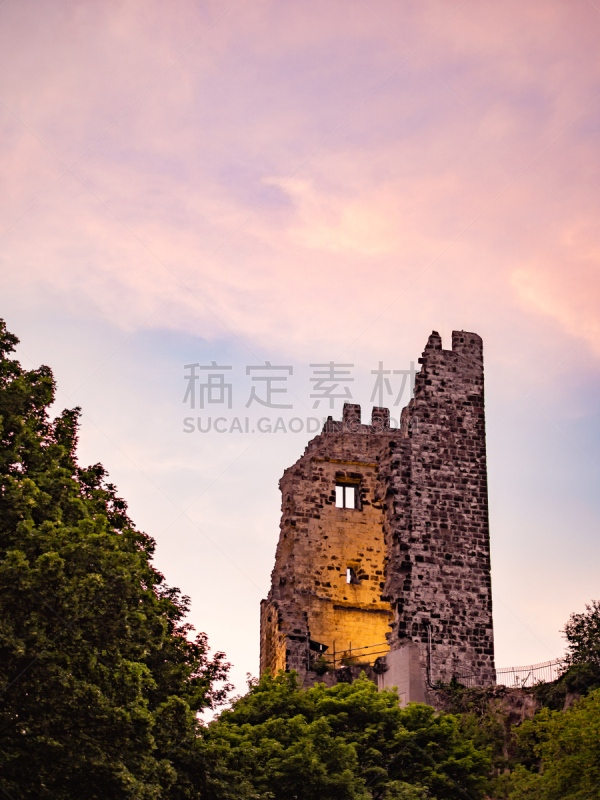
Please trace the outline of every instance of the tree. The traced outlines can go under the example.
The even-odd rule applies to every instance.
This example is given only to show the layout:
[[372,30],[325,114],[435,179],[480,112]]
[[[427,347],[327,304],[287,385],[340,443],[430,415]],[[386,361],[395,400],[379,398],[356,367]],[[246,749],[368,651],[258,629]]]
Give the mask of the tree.
[[312,800],[316,797],[332,800],[361,800],[365,798],[419,800],[426,797],[447,800],[482,797],[490,760],[486,751],[478,750],[463,732],[457,716],[434,712],[433,708],[415,703],[401,710],[395,691],[378,692],[376,686],[364,677],[349,684],[341,683],[329,688],[321,684],[303,691],[294,672],[275,676],[265,675],[248,693],[208,726],[203,743],[205,758],[209,766],[203,794],[212,800],[227,800],[235,798],[271,798],[275,800]]
[[568,643],[567,647],[568,651],[567,657],[569,664],[580,664],[587,663],[592,665],[600,670],[600,602],[592,600],[591,606],[586,604],[586,613],[572,613],[564,629],[565,637]]
[[566,662],[567,668],[558,680],[550,684],[541,684],[534,689],[535,695],[545,705],[532,720],[525,721],[515,733],[518,763],[511,775],[501,776],[497,785],[502,785],[505,796],[513,800],[578,800],[599,796],[600,776],[600,652],[600,603],[592,601],[583,614],[573,613],[564,628],[568,646]]
[[518,767],[511,779],[508,795],[511,800],[565,800],[586,800],[599,797],[600,777],[600,690],[595,690],[565,711],[553,711],[547,708],[542,709],[533,720],[524,722],[517,736],[524,752],[530,751],[540,763],[541,769],[531,771],[522,766]]
[[572,613],[563,630],[567,643],[567,653],[565,661],[565,670],[557,680],[549,684],[541,684],[535,688],[535,695],[542,704],[554,710],[562,710],[565,704],[600,687],[600,603],[593,600],[584,613]]
[[56,389],[48,366],[28,372],[9,356],[18,341],[0,320],[0,776],[0,788],[11,798],[172,798],[197,797],[194,786],[202,770],[197,747],[199,729],[197,712],[223,701],[228,666],[221,652],[209,659],[206,635],[190,639],[191,627],[183,621],[190,602],[176,589],[167,587],[162,574],[151,566],[155,541],[135,528],[102,465],[80,468],[75,458],[79,409],[65,411],[52,422],[47,414]]

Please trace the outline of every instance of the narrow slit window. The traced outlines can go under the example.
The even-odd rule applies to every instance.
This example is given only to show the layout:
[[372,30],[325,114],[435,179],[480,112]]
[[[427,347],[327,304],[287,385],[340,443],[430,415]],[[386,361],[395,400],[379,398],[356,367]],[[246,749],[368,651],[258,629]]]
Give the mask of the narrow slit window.
[[355,486],[339,484],[336,487],[336,507],[341,508],[349,508],[356,509],[356,491]]

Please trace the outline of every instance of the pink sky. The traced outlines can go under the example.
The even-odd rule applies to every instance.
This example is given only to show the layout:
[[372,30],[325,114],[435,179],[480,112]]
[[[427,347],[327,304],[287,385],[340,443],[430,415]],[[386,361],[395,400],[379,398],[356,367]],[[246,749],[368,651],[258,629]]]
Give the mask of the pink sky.
[[[589,2],[543,3],[251,3],[177,4],[167,14],[161,4],[135,3],[45,4],[8,2],[2,10],[2,170],[6,178],[1,213],[5,264],[19,265],[19,286],[36,288],[42,303],[49,290],[72,295],[83,311],[112,319],[117,306],[124,330],[149,321],[218,337],[226,332],[210,311],[238,334],[265,343],[282,330],[301,352],[315,340],[340,345],[368,326],[381,310],[381,287],[390,306],[379,326],[361,335],[367,345],[392,332],[400,299],[404,308],[426,293],[430,317],[460,309],[467,293],[477,298],[468,316],[494,326],[507,312],[539,316],[541,324],[583,339],[596,352],[598,162],[595,157],[600,69],[600,11]],[[337,288],[338,308],[334,309],[323,284]],[[158,307],[174,291],[170,313]]]
[[[68,393],[120,358],[127,364],[128,346],[143,334],[169,343],[179,370],[178,342],[190,337],[268,358],[272,355],[307,362],[326,353],[368,363],[394,352],[415,359],[433,327],[448,336],[453,327],[473,330],[484,336],[492,397],[508,413],[538,389],[554,404],[548,414],[580,419],[594,410],[590,395],[568,400],[564,383],[569,367],[590,387],[598,378],[600,339],[598,328],[600,158],[600,6],[586,0],[346,2],[251,0],[247,2],[43,2],[7,0],[0,8],[0,121],[2,125],[0,223],[0,260],[5,308],[1,311],[34,360],[56,364]],[[166,438],[153,453],[146,434],[126,440],[132,460],[155,460],[157,482],[167,460],[190,469],[192,457]],[[117,456],[108,466],[146,524],[146,496]],[[117,438],[123,420],[90,397],[87,401],[106,436]],[[544,624],[554,631],[579,601],[566,596]],[[261,553],[261,586],[267,582],[276,530],[270,530]],[[276,494],[267,494],[254,512],[276,525]],[[228,529],[212,506],[202,511],[205,527],[214,523],[226,538]],[[88,427],[81,440],[91,461],[102,446]],[[119,397],[137,397],[140,390],[107,375]],[[506,647],[506,659],[537,658],[533,650]],[[197,621],[228,642],[225,622]],[[165,549],[164,561],[182,582],[175,553]],[[565,506],[589,502],[566,490]],[[275,474],[289,464],[266,454]],[[585,535],[597,530],[595,506]],[[75,335],[58,332],[65,323]]]

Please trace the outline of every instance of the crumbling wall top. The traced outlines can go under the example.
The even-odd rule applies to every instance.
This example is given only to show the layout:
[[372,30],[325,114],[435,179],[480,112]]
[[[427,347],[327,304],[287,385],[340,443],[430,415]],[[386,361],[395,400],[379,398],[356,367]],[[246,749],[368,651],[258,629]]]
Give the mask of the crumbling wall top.
[[453,352],[469,357],[482,363],[483,361],[483,341],[481,337],[474,333],[465,331],[452,331],[452,348]]

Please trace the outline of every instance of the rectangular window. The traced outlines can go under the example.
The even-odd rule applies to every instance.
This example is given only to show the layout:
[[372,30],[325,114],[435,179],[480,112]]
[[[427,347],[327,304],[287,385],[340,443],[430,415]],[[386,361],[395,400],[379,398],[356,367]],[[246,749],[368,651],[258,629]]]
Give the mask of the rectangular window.
[[354,569],[350,567],[347,568],[346,583],[351,584],[360,585],[360,581]]
[[356,508],[355,499],[355,487],[351,486],[344,487],[345,493],[345,508]]
[[349,508],[356,509],[356,491],[355,486],[340,484],[336,485],[336,507],[341,508]]

